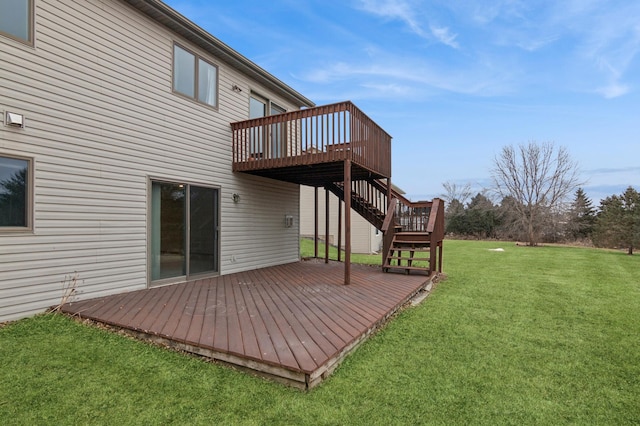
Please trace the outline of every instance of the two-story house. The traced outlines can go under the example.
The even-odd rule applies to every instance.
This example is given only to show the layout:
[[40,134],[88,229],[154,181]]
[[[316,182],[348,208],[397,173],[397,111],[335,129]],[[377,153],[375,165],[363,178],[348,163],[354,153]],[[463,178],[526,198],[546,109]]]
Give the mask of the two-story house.
[[0,2],[0,289],[0,322],[31,315],[59,302],[65,280],[77,280],[75,297],[83,299],[291,262],[299,261],[300,184],[319,186],[331,185],[351,201],[351,182],[390,178],[390,137],[349,102],[321,108],[159,0],[14,0]]

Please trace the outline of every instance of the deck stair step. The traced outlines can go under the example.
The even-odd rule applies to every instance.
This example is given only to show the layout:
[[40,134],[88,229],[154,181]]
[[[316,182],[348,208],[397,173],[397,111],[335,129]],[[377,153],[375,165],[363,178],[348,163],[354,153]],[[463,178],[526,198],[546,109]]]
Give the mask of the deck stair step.
[[[425,232],[398,232],[394,237],[389,251],[383,264],[383,268],[384,272],[395,271],[403,272],[408,274],[412,271],[421,271],[429,273],[430,269],[429,265],[431,248],[430,239],[430,234]],[[426,265],[417,265],[413,262],[426,262]]]
[[[392,197],[388,200],[388,189],[385,182],[373,179],[355,183],[351,188],[350,204],[352,209],[377,228],[383,231],[383,271],[403,272],[408,274],[412,271],[424,272],[429,275],[439,264],[436,255],[436,250],[442,251],[442,245],[440,231],[443,225],[434,229],[432,224],[429,220],[432,203],[424,201],[413,203],[392,190]],[[345,187],[343,182],[333,182],[324,185],[325,189],[337,196],[339,200],[345,202]],[[430,228],[434,233],[425,231]]]

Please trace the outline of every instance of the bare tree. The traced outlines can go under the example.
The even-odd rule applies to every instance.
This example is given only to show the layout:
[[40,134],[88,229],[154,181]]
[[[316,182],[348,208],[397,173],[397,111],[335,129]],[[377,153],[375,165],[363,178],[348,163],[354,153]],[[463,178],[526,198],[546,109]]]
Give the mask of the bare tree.
[[550,212],[557,209],[567,196],[575,191],[579,184],[577,163],[572,160],[567,149],[563,147],[556,148],[553,143],[542,143],[530,142],[525,145],[503,147],[501,152],[494,158],[494,165],[491,171],[494,189],[502,198],[511,197],[514,201],[512,206],[515,210],[516,216],[523,232],[527,237],[529,245],[535,246],[538,242],[547,218]]
[[445,181],[442,185],[446,193],[441,194],[440,196],[446,203],[447,206],[455,200],[464,205],[471,196],[472,192],[470,182],[460,186],[455,183],[449,181]]

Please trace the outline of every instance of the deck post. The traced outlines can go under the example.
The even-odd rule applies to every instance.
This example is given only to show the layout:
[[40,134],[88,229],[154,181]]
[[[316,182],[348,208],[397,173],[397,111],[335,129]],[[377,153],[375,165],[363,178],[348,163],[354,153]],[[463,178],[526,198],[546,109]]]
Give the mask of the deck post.
[[387,180],[387,205],[388,205],[392,197],[392,188],[391,177],[388,177]]
[[329,204],[330,202],[330,194],[329,190],[325,187],[325,263],[329,263],[329,250],[330,218],[329,220],[330,212]]
[[318,239],[319,235],[318,230],[318,221],[319,223],[318,214],[318,187],[314,187],[314,258],[318,258]]
[[346,285],[350,284],[350,278],[351,266],[350,262],[351,256],[351,159],[346,159],[344,165],[344,188],[345,210],[345,275],[344,284]]
[[338,232],[337,242],[338,240],[337,247],[338,245],[337,260],[341,262],[341,250],[342,228],[342,202],[339,198],[338,201],[338,227],[337,234]]
[[[389,250],[391,245],[390,241],[387,243],[386,233],[390,231],[387,230],[383,235],[383,249],[381,255],[381,264],[384,265]],[[390,175],[387,179],[387,194],[386,205],[389,206],[392,198],[393,197],[392,192],[392,186],[391,179]],[[394,224],[389,225],[394,227]]]

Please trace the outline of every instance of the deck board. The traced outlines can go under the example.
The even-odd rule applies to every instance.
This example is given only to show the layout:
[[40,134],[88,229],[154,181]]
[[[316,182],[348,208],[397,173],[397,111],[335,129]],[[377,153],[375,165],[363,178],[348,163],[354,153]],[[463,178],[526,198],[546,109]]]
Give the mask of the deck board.
[[185,335],[184,343],[194,344],[198,344],[202,331],[204,316],[204,312],[206,304],[206,294],[208,286],[199,279],[196,283],[196,287],[192,293],[184,312],[184,316],[191,316],[191,319],[189,327]]
[[273,308],[269,309],[268,303],[265,299],[267,296],[266,291],[261,287],[261,291],[257,291],[254,295],[254,300],[267,334],[272,344],[274,353],[269,355],[269,359],[276,363],[281,363],[282,365],[293,366],[297,365],[295,358],[274,316]]
[[152,337],[197,353],[237,365],[303,388],[319,383],[349,351],[412,297],[429,283],[431,278],[423,275],[407,275],[384,273],[378,268],[352,264],[351,285],[343,286],[344,267],[342,263],[312,260],[165,286],[66,304],[62,308],[65,312],[112,325],[142,336]]
[[[163,291],[151,292],[151,296],[155,293],[159,293],[160,297],[156,298],[152,298],[154,302],[153,305],[147,314],[138,325],[138,330],[146,332],[152,332],[155,324],[160,316],[165,310],[167,304],[171,298],[178,289],[177,286],[169,286]],[[110,319],[107,316],[107,321]]]
[[242,346],[242,350],[237,352],[254,359],[261,359],[261,354],[255,329],[249,314],[249,304],[247,299],[245,299],[246,288],[252,284],[247,283],[232,286],[236,305],[238,306],[237,313],[240,330]]
[[259,290],[258,287],[249,288],[243,287],[242,290],[246,305],[252,328],[257,341],[259,352],[259,358],[265,362],[277,364],[279,359],[264,318],[268,321],[271,320],[260,312],[260,304],[257,302],[255,297]]
[[204,294],[201,292],[200,300],[202,304],[200,308],[203,314],[201,332],[199,336],[190,337],[188,341],[193,343],[196,346],[209,348],[213,348],[213,344],[216,325],[216,313],[215,309],[217,302],[216,292],[218,288],[211,286],[203,285],[204,290]]
[[237,285],[242,285],[242,283],[231,283],[231,276],[224,276],[223,280],[225,284],[225,308],[227,320],[227,329],[228,353],[239,354],[243,353],[244,349],[242,338],[242,330],[240,320],[237,312],[245,308],[236,299],[234,289]]
[[180,341],[185,342],[194,318],[195,313],[192,308],[197,302],[197,297],[199,293],[199,288],[198,281],[189,284],[192,284],[188,290],[184,294],[176,309],[182,309],[179,313],[180,319],[177,323],[174,330],[168,335],[173,336],[180,336]]
[[153,310],[141,325],[143,330],[152,332],[162,336],[174,336],[176,337],[181,336],[175,332],[180,321],[185,318],[182,314],[186,305],[186,300],[193,286],[193,282],[188,282],[181,286],[173,298],[163,298],[155,307],[156,311],[162,309],[161,320],[152,316]]

